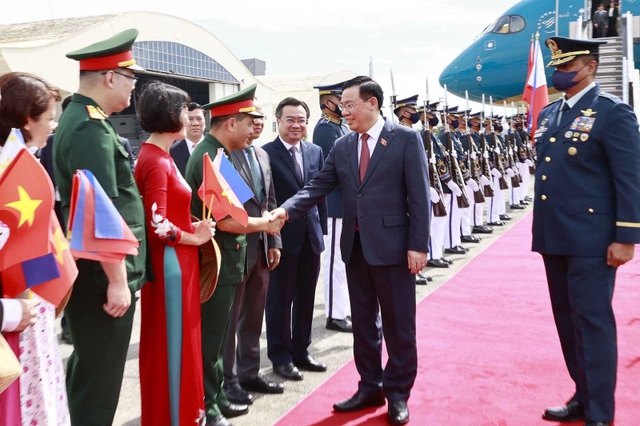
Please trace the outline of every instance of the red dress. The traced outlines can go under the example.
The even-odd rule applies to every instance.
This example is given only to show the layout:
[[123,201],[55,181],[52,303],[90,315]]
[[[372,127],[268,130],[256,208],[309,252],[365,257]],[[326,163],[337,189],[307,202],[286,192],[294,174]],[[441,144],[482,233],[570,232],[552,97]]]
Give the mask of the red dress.
[[155,145],[143,143],[135,170],[135,179],[144,203],[149,249],[155,281],[147,283],[141,290],[141,329],[139,362],[140,370],[142,413],[141,426],[192,426],[199,425],[204,415],[204,391],[201,340],[201,321],[199,295],[199,269],[198,250],[196,246],[178,244],[183,231],[190,233],[194,231],[190,215],[191,190],[179,173],[170,155]]

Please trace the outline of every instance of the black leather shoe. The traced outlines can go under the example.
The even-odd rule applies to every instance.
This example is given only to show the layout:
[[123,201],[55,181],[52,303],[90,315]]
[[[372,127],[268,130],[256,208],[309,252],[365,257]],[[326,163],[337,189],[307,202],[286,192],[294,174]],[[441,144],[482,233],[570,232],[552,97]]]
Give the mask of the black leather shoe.
[[311,355],[307,355],[305,359],[299,360],[294,360],[294,365],[299,369],[314,372],[324,372],[328,369],[326,365],[314,359]]
[[406,401],[402,400],[396,401],[390,401],[388,409],[388,422],[393,425],[400,425],[408,423],[410,419],[410,414],[407,405]]
[[444,252],[448,254],[466,254],[466,250],[465,252],[464,248],[459,248],[459,246],[455,246],[457,247],[448,248],[444,249]]
[[385,399],[381,390],[373,393],[366,393],[358,390],[352,397],[343,401],[334,404],[333,408],[335,412],[350,412],[362,410],[369,407],[379,407],[385,405]]
[[526,207],[522,205],[518,204],[512,204],[514,205],[510,205],[510,209],[515,210],[522,210],[526,209]]
[[274,366],[273,369],[274,373],[286,379],[290,380],[299,381],[303,380],[303,375],[293,363],[290,363],[279,366]]
[[271,381],[260,375],[259,374],[256,378],[250,381],[242,382],[240,384],[241,387],[246,390],[251,392],[255,392],[267,394],[280,394],[284,392],[284,385],[276,382]]
[[427,285],[429,281],[430,282],[434,280],[433,279],[431,276],[428,276],[420,272],[417,274],[416,275],[416,285]]
[[462,250],[464,250],[465,253],[469,251],[469,248],[466,247],[461,245],[459,245],[455,247]]
[[570,400],[565,406],[557,407],[551,407],[546,409],[541,417],[545,420],[564,422],[572,422],[586,419],[585,418],[584,405],[574,400]]
[[453,263],[453,261],[449,259],[443,257],[443,258],[440,259],[440,260],[449,264],[450,265],[454,264]]
[[526,206],[530,204],[530,202],[525,200],[520,200],[519,203],[521,205]]
[[232,426],[232,425],[223,415],[219,415],[214,418],[209,420],[205,423],[205,426]]
[[506,214],[503,214],[499,215],[500,220],[504,221],[508,221],[512,219],[512,217]]
[[248,413],[249,411],[248,405],[244,404],[236,404],[230,403],[225,406],[219,406],[220,410],[222,414],[225,418],[231,418],[240,416]]
[[586,426],[612,426],[612,423],[608,422],[594,421],[588,421],[583,425]]
[[244,389],[237,383],[232,383],[230,384],[224,384],[223,388],[228,400],[234,404],[238,404],[251,405],[253,402],[253,397]]
[[432,259],[428,260],[427,265],[428,267],[441,268],[447,268],[449,267],[449,263],[439,259]]
[[500,221],[496,222],[489,222],[488,225],[493,226],[504,226],[505,224],[504,222]]
[[481,239],[475,236],[471,235],[465,235],[461,236],[461,242],[472,243],[480,243],[481,241]]
[[474,226],[472,229],[472,233],[489,234],[493,232],[493,229],[487,226]]
[[326,328],[330,330],[341,332],[352,333],[352,324],[350,320],[346,319],[339,320],[331,318],[327,318],[326,323]]

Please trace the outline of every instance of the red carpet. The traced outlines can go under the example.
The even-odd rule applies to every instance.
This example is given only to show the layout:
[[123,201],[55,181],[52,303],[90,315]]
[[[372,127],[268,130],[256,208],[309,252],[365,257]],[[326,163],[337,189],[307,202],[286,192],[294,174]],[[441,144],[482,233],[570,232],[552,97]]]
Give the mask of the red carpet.
[[[565,369],[551,312],[542,261],[538,254],[530,252],[531,238],[531,213],[469,263],[448,282],[418,305],[417,317],[419,366],[418,375],[409,403],[412,425],[447,426],[556,426],[560,423],[542,421],[539,416],[546,406],[561,404],[573,394],[573,385]],[[614,303],[618,324],[619,356],[616,426],[640,426],[640,251],[633,262],[619,269]],[[386,425],[386,407],[353,413],[332,413],[332,403],[350,397],[355,392],[359,378],[352,360],[279,420],[276,424],[290,426]]]

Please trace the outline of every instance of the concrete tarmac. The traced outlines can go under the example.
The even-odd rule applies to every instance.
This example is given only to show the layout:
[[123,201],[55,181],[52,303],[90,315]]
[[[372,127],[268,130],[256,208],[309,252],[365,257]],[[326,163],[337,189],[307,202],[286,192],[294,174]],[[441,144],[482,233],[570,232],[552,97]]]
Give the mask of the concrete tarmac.
[[[328,366],[328,371],[323,373],[304,372],[304,380],[297,382],[287,381],[273,374],[271,365],[266,353],[266,334],[263,327],[261,342],[261,373],[270,379],[285,383],[285,392],[280,395],[253,394],[254,400],[247,415],[230,419],[234,426],[256,426],[271,425],[313,391],[353,357],[352,347],[353,339],[351,334],[332,331],[325,329],[324,295],[321,277],[316,292],[312,341],[309,351],[314,357]],[[140,422],[140,395],[138,362],[140,321],[140,303],[138,302],[133,331],[127,359],[120,399],[114,423],[115,426],[138,426]],[[417,298],[418,303],[444,284],[468,262],[490,245],[501,235],[533,208],[531,203],[525,210],[510,210],[507,204],[507,213],[513,218],[503,226],[494,228],[493,234],[473,234],[483,239],[479,244],[462,244],[470,249],[466,255],[444,255],[455,262],[448,268],[427,268],[426,273],[433,277],[433,281],[426,285],[416,286]],[[60,344],[64,365],[72,350],[71,345]],[[357,383],[345,383],[345,395],[349,395],[357,391]],[[533,178],[531,184],[529,193],[533,195]],[[326,406],[327,412],[331,412],[332,406]]]

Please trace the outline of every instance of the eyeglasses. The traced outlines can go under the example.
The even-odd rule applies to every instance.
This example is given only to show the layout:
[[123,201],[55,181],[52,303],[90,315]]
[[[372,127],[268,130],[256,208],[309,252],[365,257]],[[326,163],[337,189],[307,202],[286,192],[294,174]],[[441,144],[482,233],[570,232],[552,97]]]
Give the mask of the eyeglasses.
[[308,122],[306,119],[299,119],[287,118],[283,121],[289,126],[296,124],[300,126],[306,126]]
[[[109,70],[112,71],[114,73],[132,80],[134,84],[136,81],[137,83],[137,81],[139,77],[135,76],[136,75],[132,76],[113,70]],[[110,71],[106,71],[101,74],[104,75],[106,74]]]
[[343,112],[347,111],[350,112],[358,105],[363,103],[372,98],[370,97],[368,98],[356,103],[347,105],[341,104],[339,104],[337,105],[340,111]]

